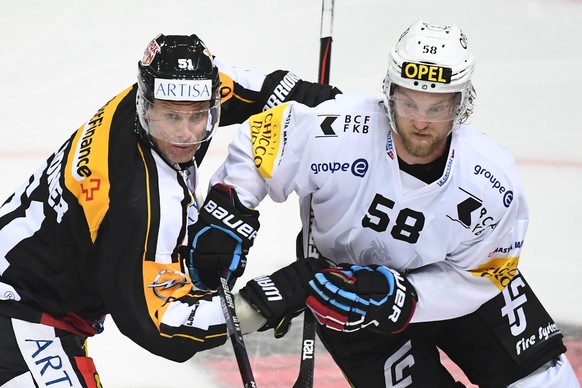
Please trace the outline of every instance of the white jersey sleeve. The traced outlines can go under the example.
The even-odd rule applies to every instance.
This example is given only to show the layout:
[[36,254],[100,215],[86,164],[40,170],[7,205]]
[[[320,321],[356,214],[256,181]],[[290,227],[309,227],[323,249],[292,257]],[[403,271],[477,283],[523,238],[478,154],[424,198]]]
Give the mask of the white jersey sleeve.
[[267,194],[276,202],[284,202],[292,191],[305,196],[317,188],[308,175],[298,173],[303,170],[309,159],[308,155],[313,152],[313,145],[308,141],[314,129],[318,129],[310,115],[302,113],[311,109],[299,103],[291,102],[250,117],[246,122],[241,125],[228,149],[228,158],[210,180],[211,185],[222,182],[235,187],[242,203],[251,208],[256,207]]
[[310,197],[314,220],[311,231],[318,250],[326,257],[338,263],[344,262],[362,265],[381,264],[402,272],[416,288],[419,298],[413,321],[418,322],[455,318],[472,312],[501,291],[515,274],[528,224],[528,212],[516,165],[508,152],[488,137],[464,125],[453,132],[447,162],[441,178],[428,185],[400,170],[389,122],[379,98],[375,97],[341,95],[314,108],[308,108],[298,104],[287,104],[252,117],[242,126],[229,148],[229,156],[212,179],[212,183],[223,182],[235,187],[245,205],[255,207],[267,194],[276,202],[284,201],[291,192],[296,192],[303,205]]

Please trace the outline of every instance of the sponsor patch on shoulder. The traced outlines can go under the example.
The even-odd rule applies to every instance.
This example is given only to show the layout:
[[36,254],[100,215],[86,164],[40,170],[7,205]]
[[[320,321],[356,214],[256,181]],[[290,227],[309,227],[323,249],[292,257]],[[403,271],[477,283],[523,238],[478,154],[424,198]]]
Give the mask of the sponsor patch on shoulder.
[[273,169],[281,144],[281,131],[283,115],[288,105],[289,104],[282,104],[272,109],[253,116],[249,119],[250,131],[253,152],[254,162],[260,173],[265,178],[271,178]]

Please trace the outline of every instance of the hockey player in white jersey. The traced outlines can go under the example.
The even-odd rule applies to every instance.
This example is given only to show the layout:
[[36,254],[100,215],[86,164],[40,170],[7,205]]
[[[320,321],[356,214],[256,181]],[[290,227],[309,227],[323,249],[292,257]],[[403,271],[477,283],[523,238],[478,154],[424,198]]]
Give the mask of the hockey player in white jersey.
[[576,387],[580,386],[566,357],[561,332],[532,291],[518,267],[529,219],[528,208],[514,158],[490,137],[466,125],[476,96],[471,80],[475,59],[468,47],[467,38],[457,26],[429,24],[420,21],[407,28],[390,54],[383,96],[341,95],[312,109],[292,102],[253,116],[242,125],[229,149],[229,156],[211,180],[211,184],[224,183],[235,188],[243,204],[254,209],[267,194],[276,202],[284,202],[293,191],[299,196],[304,235],[311,235],[314,245],[304,244],[305,255],[326,257],[301,260],[268,275],[250,281],[239,292],[265,319],[261,330],[273,328],[277,337],[285,333],[290,319],[308,306],[319,322],[318,335],[353,387],[447,387],[460,386],[439,361],[439,348],[461,367],[471,382],[482,387]]

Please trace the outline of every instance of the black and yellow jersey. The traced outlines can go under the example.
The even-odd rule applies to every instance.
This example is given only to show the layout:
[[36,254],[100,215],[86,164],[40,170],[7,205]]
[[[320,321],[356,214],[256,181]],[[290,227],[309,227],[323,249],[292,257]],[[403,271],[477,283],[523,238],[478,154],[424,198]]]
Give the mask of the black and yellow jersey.
[[[198,290],[192,286],[181,254],[188,245],[187,229],[189,215],[196,211],[196,203],[182,171],[174,169],[136,133],[137,117],[135,104],[137,85],[132,85],[110,100],[66,140],[0,208],[0,315],[41,323],[87,336],[101,332],[104,316],[110,313],[122,333],[153,353],[177,361],[185,361],[198,351],[225,343],[227,337],[225,322],[216,293]],[[285,71],[277,71],[265,76],[237,70],[217,60],[220,69],[223,103],[220,125],[237,123],[275,103],[295,99],[312,105],[338,94],[337,89],[300,80]],[[198,164],[206,151],[203,147],[196,156]]]

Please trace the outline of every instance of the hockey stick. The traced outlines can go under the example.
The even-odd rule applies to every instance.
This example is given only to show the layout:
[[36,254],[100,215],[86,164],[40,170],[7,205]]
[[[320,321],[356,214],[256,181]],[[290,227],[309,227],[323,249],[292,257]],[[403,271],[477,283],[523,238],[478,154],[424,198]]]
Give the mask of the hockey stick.
[[[292,388],[309,388],[313,387],[314,375],[316,327],[315,317],[310,312],[306,310],[304,314],[300,367],[299,374]],[[334,0],[322,0],[321,26],[320,33],[320,46],[319,69],[318,79],[320,84],[329,84],[329,78],[331,59],[332,37],[332,33],[334,9]],[[308,235],[307,236],[307,252],[311,255],[317,252],[311,233],[311,222],[313,217],[310,206]]]
[[[315,356],[316,324],[315,318],[309,310],[305,310],[303,314],[304,318],[303,326],[300,368],[298,376],[292,388],[309,388],[313,387],[314,378]],[[311,223],[313,215],[310,207],[309,222],[309,227],[307,239],[307,256],[315,257],[319,257],[319,253],[316,248],[311,235]],[[298,261],[304,258],[298,257]]]
[[329,84],[329,77],[331,60],[332,36],[334,9],[334,0],[322,0],[322,13],[321,18],[320,41],[319,75],[318,79],[320,84]]
[[243,383],[243,387],[248,388],[252,388],[257,387],[253,374],[240,326],[240,323],[236,314],[233,296],[231,292],[226,279],[224,276],[220,276],[220,283],[218,289],[222,308],[226,321],[227,328],[233,347],[239,370]]

